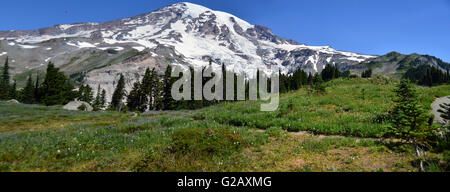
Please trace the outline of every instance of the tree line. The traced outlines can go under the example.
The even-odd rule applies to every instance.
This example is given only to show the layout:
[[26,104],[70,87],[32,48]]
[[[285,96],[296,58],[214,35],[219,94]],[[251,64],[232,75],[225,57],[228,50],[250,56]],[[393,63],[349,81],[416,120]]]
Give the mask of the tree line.
[[320,93],[325,90],[323,83],[342,77],[349,78],[351,75],[350,71],[341,71],[335,66],[331,64],[327,64],[321,73],[306,73],[304,70],[300,69],[296,71],[291,75],[279,74],[280,78],[280,92],[285,93],[291,91],[299,90],[300,88],[308,86],[312,92]]
[[428,86],[435,86],[450,83],[450,73],[448,68],[446,72],[436,67],[428,65],[421,65],[416,68],[409,69],[404,75],[403,78],[408,79],[413,82],[419,85]]
[[94,109],[101,110],[106,103],[106,90],[100,91],[100,85],[98,88],[98,93],[95,100],[92,95],[92,87],[81,85],[78,91],[75,91],[75,86],[64,73],[59,71],[59,68],[56,68],[53,63],[49,62],[42,83],[38,72],[34,79],[32,73],[30,73],[26,81],[25,87],[19,91],[17,90],[15,81],[11,85],[11,78],[9,72],[9,58],[6,58],[5,63],[2,69],[2,74],[0,78],[0,100],[6,100],[15,99],[26,104],[42,104],[47,106],[67,104],[67,103],[76,99],[87,102],[93,105]]
[[[32,74],[28,76],[25,87],[19,91],[16,90],[16,83],[10,84],[9,66],[7,57],[3,69],[0,84],[0,99],[16,99],[26,104],[42,104],[48,106],[65,104],[76,99],[89,103],[96,110],[100,110],[105,109],[123,111],[127,110],[134,111],[159,110],[198,109],[216,104],[222,102],[226,97],[226,90],[224,85],[223,88],[223,100],[204,100],[176,101],[172,98],[171,91],[172,84],[180,78],[171,77],[172,67],[169,65],[163,75],[158,74],[154,69],[147,68],[144,76],[142,80],[135,83],[132,89],[128,94],[125,89],[125,79],[122,73],[116,86],[109,105],[107,105],[106,92],[100,85],[97,88],[97,93],[94,98],[93,88],[88,85],[81,84],[76,92],[74,83],[63,73],[50,62],[48,65],[42,84],[38,73],[34,80]],[[308,74],[302,70],[298,70],[291,75],[285,75],[280,73],[280,93],[297,90],[308,84],[314,92],[318,93],[326,90],[322,82],[338,78],[346,74],[341,72],[335,67],[329,64],[325,68],[322,73]],[[226,85],[226,66],[222,64],[223,84]],[[246,93],[245,98],[249,98],[249,82],[248,78],[245,82]],[[237,74],[233,73],[235,93],[237,92]],[[203,85],[215,76],[214,72],[211,77],[203,77],[202,81]],[[191,66],[190,70],[192,75],[195,71]],[[271,81],[269,77],[268,82],[269,90]],[[256,74],[259,82],[259,70]],[[193,75],[191,82],[193,87],[194,79]],[[237,95],[235,95],[233,100],[237,100]],[[194,89],[191,94],[194,98]],[[206,70],[206,66],[202,70]]]
[[26,84],[24,88],[20,91],[18,91],[18,96],[14,99],[17,99],[23,103],[28,104],[42,104],[48,106],[61,104],[65,104],[77,98],[77,93],[74,89],[74,85],[69,80],[64,73],[59,71],[59,69],[55,67],[53,63],[49,62],[43,82],[41,84],[39,74],[36,75],[36,80],[34,81],[31,74],[28,76]]
[[[39,74],[33,79],[30,73],[25,87],[20,91],[16,91],[16,84],[10,84],[8,59],[6,59],[1,80],[1,85],[0,99],[16,99],[26,104],[43,104],[48,106],[65,104],[76,99],[89,103],[96,110],[102,110],[104,109],[122,111],[172,110],[187,109],[198,109],[216,104],[222,102],[227,98],[225,86],[223,86],[223,100],[207,100],[205,99],[184,101],[186,100],[176,101],[172,98],[171,92],[172,84],[182,77],[175,78],[171,77],[172,67],[169,65],[163,74],[158,74],[155,69],[147,68],[144,76],[141,81],[135,82],[129,94],[125,89],[125,78],[121,73],[112,96],[109,105],[107,104],[106,91],[99,85],[97,88],[97,93],[94,97],[92,86],[82,84],[76,92],[74,84],[57,68],[50,61],[43,81],[41,84]],[[307,86],[309,92],[319,94],[325,92],[325,82],[341,77],[350,77],[350,71],[341,72],[338,68],[331,64],[327,64],[322,72],[314,74],[308,73],[300,69],[296,71],[291,75],[279,74],[280,84],[280,93],[285,93],[291,91],[297,90],[303,87]],[[226,70],[226,66],[222,63],[223,85],[227,84]],[[249,99],[249,79],[245,80],[245,98]],[[214,71],[211,77],[203,77],[202,81],[204,86],[211,79],[215,77]],[[237,83],[238,75],[234,73],[234,89],[237,94]],[[194,75],[191,75],[191,85],[193,88],[194,79]],[[271,79],[269,77],[268,82],[268,86],[270,90]],[[257,82],[259,82],[259,75],[260,71],[257,71]],[[194,74],[194,69],[190,67],[191,74]],[[194,97],[194,88],[190,96]],[[234,100],[238,100],[235,93]],[[204,66],[202,72],[207,69]],[[211,67],[212,61],[209,62]]]

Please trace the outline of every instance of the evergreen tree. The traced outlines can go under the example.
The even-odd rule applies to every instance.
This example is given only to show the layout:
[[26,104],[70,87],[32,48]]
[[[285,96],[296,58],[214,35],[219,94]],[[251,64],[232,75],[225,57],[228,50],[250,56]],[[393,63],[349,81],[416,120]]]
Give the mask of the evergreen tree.
[[40,95],[39,88],[40,84],[39,86],[40,81],[39,83],[40,77],[38,72],[35,85],[34,90],[34,100],[36,103],[40,103],[40,97],[41,99]]
[[341,77],[342,73],[341,72],[338,68],[339,67],[334,66],[334,71],[335,69],[334,73],[334,77],[332,78],[337,78]]
[[141,84],[139,82],[135,82],[132,89],[129,93],[127,99],[127,106],[130,111],[136,111],[140,103],[139,100],[139,89],[141,89]]
[[346,78],[350,77],[351,73],[349,70],[343,72],[339,75],[342,77]]
[[4,100],[11,98],[9,97],[10,91],[10,83],[9,66],[9,58],[7,57],[5,61],[3,69],[1,78],[0,79],[0,99],[6,99]]
[[440,69],[436,67],[427,65],[421,65],[417,67],[409,69],[403,76],[403,78],[406,78],[419,85],[433,86],[448,83],[448,79],[450,78],[447,71],[447,73]]
[[371,78],[372,76],[372,69],[367,69],[369,70],[364,71],[361,76],[363,78]]
[[134,84],[133,88],[130,92],[127,99],[127,105],[129,110],[131,111],[135,111],[137,110],[142,112],[146,111],[147,107],[147,103],[148,103],[147,99],[147,95],[145,94],[141,83],[137,82],[135,83]]
[[256,80],[256,85],[257,89],[256,87],[257,94],[257,98],[260,99],[260,83],[259,85],[260,79],[260,71],[261,70],[257,69]]
[[193,67],[190,67],[191,79],[191,98],[192,100],[188,102],[189,109],[199,109],[203,108],[203,100],[195,100],[195,91],[194,87],[195,81],[195,72]]
[[88,85],[81,85],[78,92],[78,99],[87,103],[92,104],[93,99],[93,92],[92,88]]
[[410,143],[423,146],[428,144],[427,138],[432,134],[431,125],[430,127],[428,123],[429,117],[423,107],[420,105],[416,89],[410,82],[409,80],[403,79],[396,89],[395,92],[397,97],[393,100],[394,102],[394,107],[391,113],[392,122],[391,126],[389,130],[389,134]]
[[307,77],[308,79],[306,72],[305,73],[302,69],[296,71],[291,75],[293,76],[288,77],[289,81],[288,86],[289,84],[289,90],[296,90],[300,89],[303,85],[307,84]]
[[125,82],[124,77],[121,73],[120,76],[120,78],[117,85],[115,90],[112,96],[110,107],[113,110],[117,110],[121,111],[122,105],[122,101],[125,95],[126,95],[125,88]]
[[289,91],[288,88],[287,83],[287,79],[285,75],[281,73],[281,70],[279,73],[280,87],[279,85],[280,89],[280,93],[285,93]]
[[77,99],[81,100],[82,99],[85,88],[84,84],[81,84],[79,88],[78,89],[77,94],[76,92],[77,96]]
[[164,106],[163,101],[163,92],[164,86],[162,80],[162,78],[158,75],[157,74],[154,78],[155,82],[154,84],[153,97],[153,101],[152,110],[163,110]]
[[102,92],[100,98],[100,104],[102,105],[100,105],[103,109],[105,107],[106,103],[106,90],[102,89]]
[[144,93],[146,98],[147,98],[148,103],[145,104],[145,107],[149,107],[150,111],[153,107],[153,97],[154,97],[153,93],[155,89],[154,87],[155,85],[155,79],[156,73],[153,68],[152,72],[149,68],[147,68],[143,79],[141,84],[143,93]]
[[18,99],[18,94],[16,89],[17,85],[16,81],[14,79],[14,82],[12,86],[10,87],[10,91],[9,95],[10,99]]
[[[234,101],[238,101],[238,74],[234,73],[233,72],[234,80]],[[242,87],[242,84],[241,85]]]
[[103,104],[102,106],[101,95],[101,88],[99,83],[96,96],[92,106],[94,111],[98,111],[102,109],[104,106]]
[[[433,126],[429,125],[430,117],[424,109],[419,103],[419,101],[415,87],[411,84],[409,80],[403,79],[395,91],[396,97],[394,100],[394,107],[391,112],[391,125],[388,132],[389,135],[394,136],[401,139],[407,143],[415,146],[417,155],[417,156],[424,159],[424,148],[431,148],[430,139],[433,134]],[[420,166],[422,171],[424,171],[423,161],[420,159]]]
[[43,83],[40,89],[41,97],[41,102],[47,106],[61,104],[65,104],[69,102],[74,99],[76,95],[73,91],[73,85],[70,84],[67,77],[61,72],[59,72],[59,69],[55,67],[53,63],[49,62],[47,69],[47,72]]
[[172,98],[171,91],[172,86],[176,79],[171,77],[172,69],[170,65],[168,65],[168,66],[163,77],[162,78],[162,102],[162,109],[165,110],[172,110],[176,108],[176,101]]
[[307,80],[307,84],[310,85],[311,85],[313,81],[313,77],[312,73],[309,73]]
[[155,102],[156,98],[160,95],[161,86],[160,85],[160,80],[159,76],[156,71],[157,70],[153,69],[151,70],[152,84],[151,91],[149,95],[149,107],[151,110],[155,108]]
[[225,64],[222,64],[222,74],[223,90],[223,100],[226,101],[227,99],[227,92],[226,85],[227,87],[227,82],[226,80],[227,76],[226,72],[227,72]]
[[428,86],[431,87],[433,86],[433,79],[431,69],[427,69],[427,76],[426,77]]
[[321,74],[322,74],[322,77],[324,81],[329,81],[338,77],[339,74],[336,73],[339,73],[337,69],[338,68],[336,68],[332,65],[331,64],[327,64]]
[[31,74],[30,74],[27,80],[27,83],[25,87],[22,91],[22,93],[21,102],[27,104],[31,104],[35,103],[35,98],[34,94],[35,90],[33,83],[32,77]]
[[[442,114],[440,116],[448,122],[450,122],[450,103],[443,103],[445,104],[441,104],[440,107],[443,109],[439,109],[438,112]],[[450,100],[450,97],[449,98]]]
[[313,78],[310,92],[312,92],[316,94],[322,94],[326,92],[326,85],[325,87],[324,82],[320,74],[318,72]]
[[447,83],[450,83],[450,69],[447,69]]

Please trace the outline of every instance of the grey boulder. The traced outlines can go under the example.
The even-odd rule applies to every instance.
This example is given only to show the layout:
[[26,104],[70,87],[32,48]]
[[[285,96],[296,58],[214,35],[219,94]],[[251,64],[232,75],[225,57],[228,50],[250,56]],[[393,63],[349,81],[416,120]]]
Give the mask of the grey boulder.
[[93,108],[89,103],[81,101],[73,101],[69,103],[62,107],[66,110],[79,111],[82,105],[86,106],[84,107],[86,108],[82,111],[93,111]]

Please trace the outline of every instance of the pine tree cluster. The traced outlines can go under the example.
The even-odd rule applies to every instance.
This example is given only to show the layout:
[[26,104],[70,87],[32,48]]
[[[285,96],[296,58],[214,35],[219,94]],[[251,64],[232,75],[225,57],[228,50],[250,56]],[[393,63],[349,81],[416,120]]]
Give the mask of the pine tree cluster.
[[408,79],[413,82],[419,85],[434,86],[441,85],[446,83],[450,83],[450,73],[448,68],[445,72],[436,67],[427,65],[421,65],[416,68],[409,69],[402,78]]
[[298,90],[303,87],[308,86],[310,87],[310,92],[319,94],[325,92],[325,87],[324,82],[330,81],[337,78],[342,77],[346,77],[350,76],[350,71],[342,72],[336,67],[330,64],[327,64],[322,72],[314,74],[310,73],[309,74],[302,70],[301,69],[296,71],[291,75],[279,74],[280,78],[280,93],[286,93],[286,92]]
[[32,73],[28,76],[25,87],[21,90],[17,92],[17,85],[15,80],[12,85],[10,82],[12,80],[10,79],[8,59],[7,57],[5,63],[2,69],[2,75],[0,79],[0,99],[4,100],[11,99],[16,99],[26,104],[43,104],[48,106],[53,105],[58,105],[65,104],[73,100],[76,96],[76,92],[73,91],[74,87],[67,77],[54,66],[54,64],[50,62],[48,65],[44,81],[43,80],[42,85],[39,81],[39,73],[37,76],[35,81],[33,81]]

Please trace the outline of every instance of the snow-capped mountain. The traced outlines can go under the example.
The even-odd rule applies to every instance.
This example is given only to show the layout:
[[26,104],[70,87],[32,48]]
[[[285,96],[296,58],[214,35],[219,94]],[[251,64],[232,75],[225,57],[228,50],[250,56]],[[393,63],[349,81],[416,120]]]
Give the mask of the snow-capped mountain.
[[0,32],[0,59],[9,56],[14,73],[18,75],[19,81],[31,72],[45,69],[46,63],[50,61],[67,73],[73,78],[88,84],[95,88],[100,84],[110,95],[120,73],[126,75],[128,90],[134,81],[139,79],[147,67],[165,69],[168,64],[192,66],[203,66],[208,64],[211,59],[215,66],[226,65],[228,70],[250,73],[258,68],[269,72],[273,69],[279,69],[286,74],[301,68],[308,72],[319,72],[329,63],[344,67],[357,64],[375,56],[337,51],[328,46],[308,46],[291,40],[278,37],[267,27],[251,24],[230,14],[190,3],[177,3],[146,14],[104,23],[81,23],[69,25],[59,25],[34,31],[10,31]]

